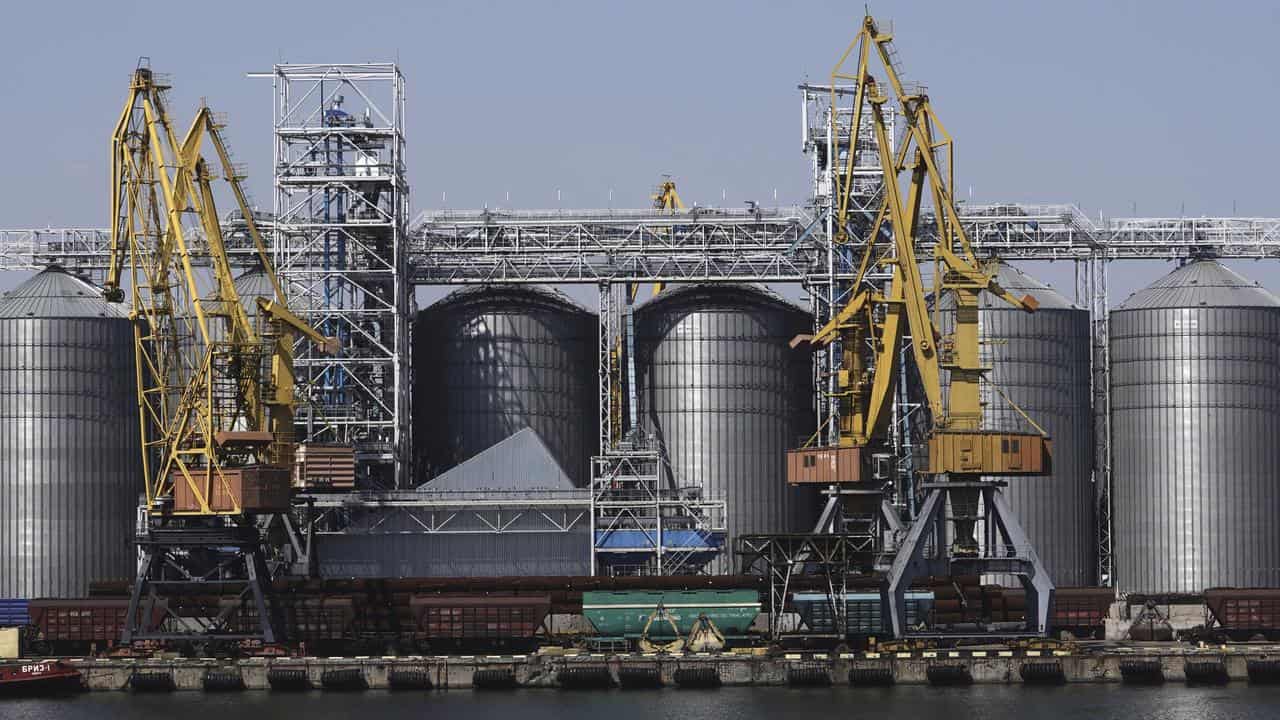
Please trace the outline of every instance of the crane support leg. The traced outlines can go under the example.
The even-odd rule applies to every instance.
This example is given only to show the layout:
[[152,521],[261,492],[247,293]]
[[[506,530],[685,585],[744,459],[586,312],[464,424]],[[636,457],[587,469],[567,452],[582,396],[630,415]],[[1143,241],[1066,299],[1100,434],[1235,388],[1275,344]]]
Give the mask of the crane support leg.
[[[1027,556],[1027,561],[1031,566],[1031,573],[1022,573],[1018,576],[1025,589],[1028,609],[1035,608],[1036,633],[1043,635],[1049,631],[1048,621],[1049,611],[1056,588],[1035,552],[1031,542],[999,488],[993,488],[985,498],[992,510],[1001,532],[1008,540],[1010,546],[1016,550],[1021,548],[1021,554]],[[1031,630],[1032,617],[1028,616],[1028,630]]]
[[[1013,575],[1018,577],[1026,592],[1028,613],[1022,635],[1045,636],[1048,631],[1048,617],[1055,587],[1035,552],[1028,537],[1001,493],[1001,483],[986,481],[950,481],[924,485],[931,490],[890,568],[885,594],[894,636],[900,638],[915,634],[906,625],[906,594],[915,580],[924,577],[948,577],[989,574]],[[952,555],[948,549],[946,507],[950,498],[953,505],[960,495],[976,492],[980,495],[986,517],[962,519],[966,525],[971,522],[980,525],[985,545],[972,554]],[[935,627],[928,635],[948,635],[947,629]]]
[[[941,491],[935,490],[929,494],[897,554],[889,572],[887,592],[891,623],[894,637],[901,638],[907,635],[905,596],[912,582],[919,577],[941,575],[945,574],[946,563],[945,554],[945,520],[943,514],[945,507],[945,496]],[[932,539],[932,546],[927,542]]]

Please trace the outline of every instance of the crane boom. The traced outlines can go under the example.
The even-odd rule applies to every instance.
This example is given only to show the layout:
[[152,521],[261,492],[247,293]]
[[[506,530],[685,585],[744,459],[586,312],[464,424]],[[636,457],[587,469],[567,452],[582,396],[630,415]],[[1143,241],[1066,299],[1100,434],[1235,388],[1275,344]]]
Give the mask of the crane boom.
[[[186,635],[206,639],[276,641],[277,615],[268,600],[271,582],[256,516],[289,513],[294,449],[294,342],[299,335],[322,351],[332,351],[334,342],[320,335],[291,312],[275,273],[218,122],[208,107],[202,105],[179,142],[163,100],[168,87],[145,66],[134,71],[126,104],[111,136],[113,216],[108,274],[104,292],[109,300],[124,302],[126,286],[135,333],[136,372],[143,453],[145,523],[137,536],[141,555],[123,641],[169,638],[173,626],[186,627],[183,616],[209,617],[208,624]],[[215,180],[226,181],[275,296],[247,309],[237,289],[215,202]],[[211,579],[235,602],[231,609],[180,608],[190,595],[178,586],[200,586]],[[201,230],[206,244],[196,249],[188,239],[187,223]],[[207,160],[201,149],[208,143],[215,149]],[[195,270],[207,260],[208,277]],[[161,610],[175,620],[157,619]]]
[[[1037,304],[1033,297],[1017,298],[1001,288],[979,262],[964,231],[951,192],[951,139],[938,121],[926,94],[908,92],[897,70],[890,47],[892,36],[881,32],[869,15],[833,70],[831,103],[837,103],[836,83],[841,80],[856,82],[852,107],[848,110],[849,146],[836,166],[832,204],[836,243],[862,243],[862,251],[847,303],[813,336],[798,336],[792,343],[824,347],[838,346],[845,357],[838,386],[842,405],[839,446],[868,448],[883,440],[884,421],[899,379],[899,355],[905,338],[910,335],[910,353],[933,430],[980,430],[982,412],[978,388],[981,378],[976,311],[977,295],[984,290],[1016,307],[1033,312]],[[919,251],[926,247],[919,224],[925,199],[932,203],[940,240],[930,248],[936,266],[934,295],[953,295],[964,312],[958,313],[954,331],[944,338],[931,315]],[[854,158],[867,150],[876,152],[885,179],[879,211],[864,233],[857,232],[860,219],[850,200],[854,189]],[[893,103],[906,121],[901,142],[895,151],[882,108]],[[885,93],[872,74],[873,58],[883,68],[889,92]],[[945,399],[942,390],[942,371],[950,371],[950,391]],[[832,134],[837,134],[838,112],[831,112]],[[866,124],[872,129],[868,140],[857,129]],[[847,71],[845,64],[856,58],[856,68]],[[879,284],[871,278],[888,276],[887,282]],[[945,173],[939,152],[947,157]]]
[[[250,511],[230,469],[244,467],[287,468],[292,456],[292,336],[297,332],[325,350],[331,345],[290,312],[220,129],[209,107],[201,107],[179,143],[162,99],[166,89],[147,68],[135,71],[127,104],[113,135],[113,182],[118,183],[106,295],[122,299],[121,282],[127,274],[131,285],[131,314],[138,326],[137,351],[145,453],[147,507],[153,512],[190,516],[240,515]],[[218,216],[214,194],[214,168],[200,153],[206,141],[213,146],[218,169],[235,199],[275,297],[261,308],[267,321],[256,328],[237,291]],[[187,240],[183,219],[188,217],[203,231],[213,281],[202,282],[195,269],[195,251]]]

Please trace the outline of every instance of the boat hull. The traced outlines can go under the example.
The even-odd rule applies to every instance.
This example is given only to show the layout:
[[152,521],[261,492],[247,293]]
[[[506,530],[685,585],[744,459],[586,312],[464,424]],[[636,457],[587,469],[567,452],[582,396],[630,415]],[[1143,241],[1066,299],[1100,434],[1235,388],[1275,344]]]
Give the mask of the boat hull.
[[0,665],[0,697],[55,695],[77,692],[82,689],[80,672],[60,661],[44,661],[42,662],[27,662],[5,665]]

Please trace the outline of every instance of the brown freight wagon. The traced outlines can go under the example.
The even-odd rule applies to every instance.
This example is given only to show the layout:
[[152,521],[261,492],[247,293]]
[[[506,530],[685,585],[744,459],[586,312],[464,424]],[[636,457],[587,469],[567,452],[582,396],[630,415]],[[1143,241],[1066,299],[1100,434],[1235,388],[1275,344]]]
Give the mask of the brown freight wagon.
[[311,597],[290,599],[280,603],[285,617],[287,637],[291,642],[304,642],[318,648],[327,643],[339,643],[353,637],[355,613],[353,600],[349,597]]
[[1213,621],[1231,639],[1246,640],[1259,636],[1269,639],[1280,639],[1280,589],[1267,589],[1213,588],[1205,591],[1204,600]]
[[[1105,621],[1109,614],[1111,604],[1116,601],[1115,589],[1102,587],[1060,587],[1055,590],[1053,601],[1050,607],[1049,622],[1050,632],[1056,634],[1066,631],[1077,637],[1083,638],[1088,637],[1101,638],[1105,629]],[[1025,592],[1021,589],[1004,589],[1004,595],[1010,608],[1025,609]]]
[[[353,598],[343,596],[311,596],[279,595],[272,598],[281,625],[277,630],[286,644],[306,650],[314,654],[346,654],[352,647],[357,634],[355,619],[356,615]],[[219,602],[227,612],[228,632],[250,634],[259,629],[258,613],[251,603],[246,604],[237,599],[223,599]],[[233,606],[237,606],[236,611],[229,610]]]
[[519,648],[531,646],[551,609],[551,597],[545,594],[521,595],[414,595],[409,602],[415,621],[415,641],[429,648],[482,646]]
[[[129,602],[127,598],[42,599],[29,601],[30,624],[28,641],[35,654],[58,655],[87,655],[103,653],[119,647],[127,619]],[[164,614],[163,607],[153,609],[153,623],[159,623]]]

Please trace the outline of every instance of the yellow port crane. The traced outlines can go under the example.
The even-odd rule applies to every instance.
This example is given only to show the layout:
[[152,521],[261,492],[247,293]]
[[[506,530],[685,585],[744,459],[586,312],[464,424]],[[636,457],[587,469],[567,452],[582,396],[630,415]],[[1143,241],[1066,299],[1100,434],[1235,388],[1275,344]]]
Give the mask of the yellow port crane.
[[[676,183],[672,180],[670,175],[665,175],[651,197],[654,209],[673,214],[679,211],[683,211],[685,207],[676,189]],[[656,296],[661,293],[665,286],[663,282],[654,282],[651,295]],[[633,300],[636,292],[632,290]]]
[[[634,324],[632,308],[638,295],[639,284],[627,283],[624,289],[626,296],[622,331],[610,352],[611,394],[610,422],[612,429],[611,437],[621,438],[623,434],[623,385],[628,389],[627,406],[629,412],[630,430],[633,435],[637,429],[637,403],[635,383],[634,342]],[[669,174],[665,175],[651,196],[653,209],[672,214],[686,209]],[[664,282],[653,282],[652,296],[657,297],[665,287]],[[623,370],[625,356],[627,381],[623,383]],[[654,229],[658,233],[663,233],[663,229]]]
[[[818,526],[830,529],[832,515],[842,510],[849,517],[871,517],[881,491],[869,485],[885,476],[872,467],[873,453],[888,447],[888,422],[908,335],[909,355],[927,411],[928,474],[945,481],[924,484],[930,493],[893,560],[887,579],[895,635],[905,633],[904,593],[915,577],[1003,572],[1020,576],[1028,592],[1028,633],[1043,633],[1053,587],[999,490],[997,477],[1048,474],[1050,442],[1039,426],[1026,434],[983,430],[978,301],[984,291],[1030,313],[1038,306],[1033,296],[1018,298],[1001,288],[973,251],[954,200],[952,139],[939,120],[926,93],[907,89],[898,70],[891,39],[869,14],[831,73],[830,121],[833,138],[840,132],[840,82],[853,82],[852,105],[847,109],[849,146],[841,158],[833,158],[833,243],[859,254],[848,302],[819,331],[793,340],[839,353],[840,362],[835,384],[839,410],[835,447],[805,447],[788,455],[788,482],[828,485],[832,500]],[[859,217],[852,204],[855,159],[861,151],[875,151],[883,174],[882,198],[875,218]],[[935,300],[950,295],[955,305],[953,331],[943,336],[929,308],[930,291]],[[896,151],[885,118],[885,106],[892,103],[905,123]],[[933,285],[926,289],[921,256],[932,254]],[[932,208],[932,239],[925,231],[925,202]],[[944,513],[948,498],[952,507],[951,548]],[[875,148],[866,148],[860,130],[869,124]],[[878,66],[888,84],[883,88],[871,71]],[[949,391],[944,397],[941,371],[949,372]]]
[[661,183],[655,188],[655,192],[651,197],[655,209],[672,211],[679,210],[683,210],[685,207],[677,191],[675,182],[671,178],[671,176],[665,175]]
[[[256,606],[260,632],[236,634],[229,609],[221,609],[193,635],[218,638],[276,640],[264,594],[267,577],[255,515],[288,512],[294,443],[293,345],[298,334],[328,351],[333,344],[290,311],[241,184],[244,175],[233,163],[218,120],[203,104],[180,141],[165,106],[166,84],[141,63],[133,74],[126,103],[112,134],[112,182],[111,261],[104,290],[107,298],[122,303],[127,295],[135,331],[136,371],[143,451],[145,524],[139,528],[140,561],[125,641],[167,637],[153,620],[157,606],[179,615],[165,595],[184,582],[218,590],[227,608]],[[274,299],[258,299],[253,321],[237,290],[214,199],[214,184],[219,172],[234,197],[261,268],[273,285]],[[210,163],[201,152],[207,140],[217,158]],[[211,281],[198,270],[207,263]]]

